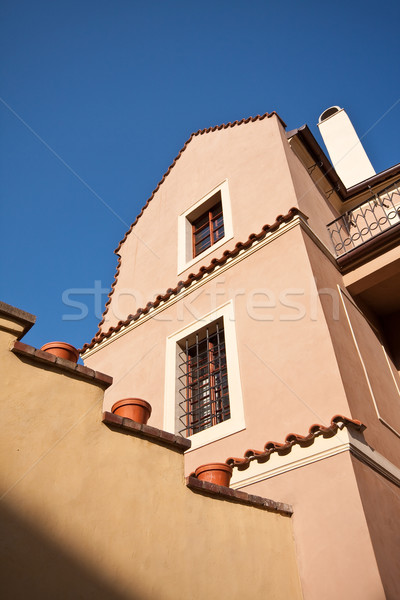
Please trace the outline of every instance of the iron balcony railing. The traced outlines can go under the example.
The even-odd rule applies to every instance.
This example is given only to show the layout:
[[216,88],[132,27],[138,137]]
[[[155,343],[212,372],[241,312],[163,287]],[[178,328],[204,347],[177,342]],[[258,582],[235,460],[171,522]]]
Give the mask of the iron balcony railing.
[[338,257],[343,255],[394,226],[400,222],[400,179],[383,190],[378,195],[374,194],[366,201],[345,213],[339,218],[327,225],[335,252]]

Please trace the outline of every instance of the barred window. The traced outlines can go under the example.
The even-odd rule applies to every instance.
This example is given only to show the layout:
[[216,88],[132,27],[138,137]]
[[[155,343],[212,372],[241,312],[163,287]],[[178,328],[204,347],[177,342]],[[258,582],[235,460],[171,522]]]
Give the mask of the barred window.
[[192,223],[193,253],[193,257],[197,256],[224,237],[224,224],[222,207],[221,194],[219,191],[215,196],[216,203],[214,204]]
[[231,417],[230,410],[224,329],[217,323],[207,328],[203,333],[196,333],[194,340],[186,340],[180,354],[179,376],[180,386],[179,392],[182,399],[179,404],[181,410],[179,419],[182,426],[180,433],[187,437],[227,420]]

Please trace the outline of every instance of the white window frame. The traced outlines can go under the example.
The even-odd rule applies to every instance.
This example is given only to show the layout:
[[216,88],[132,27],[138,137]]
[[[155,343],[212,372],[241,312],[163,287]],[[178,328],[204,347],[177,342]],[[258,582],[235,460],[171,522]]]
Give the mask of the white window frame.
[[[224,180],[223,182],[214,188],[207,194],[178,217],[178,275],[209,254],[221,246],[229,240],[233,238],[232,211],[228,184],[228,180]],[[221,193],[222,210],[224,226],[224,236],[219,240],[197,256],[193,257],[193,245],[192,222],[206,210],[207,203],[217,192]],[[201,209],[204,205],[204,210]]]
[[234,305],[232,300],[206,315],[201,319],[188,325],[167,337],[166,344],[166,361],[164,407],[164,422],[163,426],[165,430],[176,434],[177,400],[177,345],[190,335],[219,319],[223,318],[230,406],[230,418],[224,421],[188,437],[192,444],[188,452],[205,445],[233,434],[245,429],[245,424],[243,403],[235,325]]

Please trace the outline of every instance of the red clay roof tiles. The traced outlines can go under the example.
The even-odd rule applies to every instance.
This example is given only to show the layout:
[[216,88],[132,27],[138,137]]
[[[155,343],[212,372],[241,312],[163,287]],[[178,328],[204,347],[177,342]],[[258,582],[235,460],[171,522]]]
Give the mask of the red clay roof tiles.
[[252,117],[220,125],[199,130],[191,134],[190,138],[185,143],[167,170],[136,218],[117,247],[114,252],[118,257],[118,262],[113,284],[106,303],[101,322],[99,324],[99,332],[102,325],[103,324],[111,302],[111,297],[114,292],[115,286],[117,282],[121,265],[121,256],[118,254],[121,247],[145,210],[176,163],[188,145],[192,140],[196,136],[215,131],[225,129],[250,122],[259,121],[275,115],[286,129],[286,125],[284,122],[274,110],[270,113],[266,113]]
[[[170,288],[162,295],[158,295],[154,302],[148,302],[145,308],[139,308],[135,314],[131,314],[124,320],[119,321],[115,327],[110,327],[107,332],[100,332],[100,328],[104,320],[104,315],[99,327],[98,331],[90,343],[86,343],[80,350],[81,354],[106,338],[110,337],[112,333],[121,330],[121,328],[136,320],[142,315],[148,313],[150,309],[155,308],[162,302],[167,301],[172,295],[176,294],[184,288],[189,287],[193,281],[198,281],[207,273],[211,273],[216,267],[225,264],[228,259],[237,256],[241,250],[245,250],[252,246],[254,242],[262,239],[269,233],[271,233],[279,228],[281,224],[291,221],[297,215],[301,213],[298,208],[292,207],[286,215],[278,215],[273,225],[265,224],[258,234],[252,233],[245,242],[238,242],[233,250],[225,250],[220,258],[215,258],[206,266],[201,266],[197,273],[190,273],[185,280],[179,281],[175,288]],[[120,265],[120,261],[116,271],[119,272]],[[109,299],[108,304],[112,301]],[[115,286],[116,280],[113,285]]]
[[250,449],[246,450],[242,458],[229,457],[225,462],[229,465],[241,469],[247,468],[251,461],[255,460],[264,462],[269,459],[270,455],[274,452],[281,454],[285,454],[289,452],[294,444],[298,444],[302,446],[307,446],[312,444],[317,436],[330,437],[336,434],[340,427],[339,423],[346,427],[351,427],[357,430],[362,431],[367,427],[358,420],[354,420],[341,415],[337,415],[332,418],[329,426],[325,426],[320,424],[313,424],[309,429],[308,434],[304,436],[290,432],[286,437],[284,443],[280,443],[272,441],[268,441],[264,446],[263,450]]
[[261,115],[257,115],[254,117],[249,117],[245,119],[238,120],[224,124],[198,130],[192,134],[183,146],[152,193],[152,194],[145,204],[125,235],[114,252],[117,253],[129,234],[132,230],[154,196],[181,156],[182,154],[194,137],[219,130],[225,129],[256,121],[260,121],[266,118],[269,118],[275,115],[286,129],[286,125],[284,122],[274,110],[270,113],[267,112]]

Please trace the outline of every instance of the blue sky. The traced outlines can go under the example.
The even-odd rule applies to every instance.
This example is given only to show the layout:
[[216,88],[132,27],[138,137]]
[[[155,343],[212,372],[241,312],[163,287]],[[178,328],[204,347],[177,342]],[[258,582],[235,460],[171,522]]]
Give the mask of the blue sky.
[[399,14],[399,2],[287,2],[206,0],[200,3],[175,1],[40,1],[3,0],[0,11],[1,77],[0,89],[1,263],[2,300],[37,315],[37,323],[23,341],[39,347],[47,341],[65,340],[79,347],[94,336],[98,321],[92,295],[75,297],[88,303],[88,315],[80,320],[65,319],[80,312],[63,304],[63,293],[69,289],[93,289],[96,280],[104,290],[112,284],[116,263],[113,250],[193,130],[276,110],[291,129],[307,123],[321,144],[316,125],[319,114],[334,103],[345,108],[354,123],[377,172],[400,162]]

